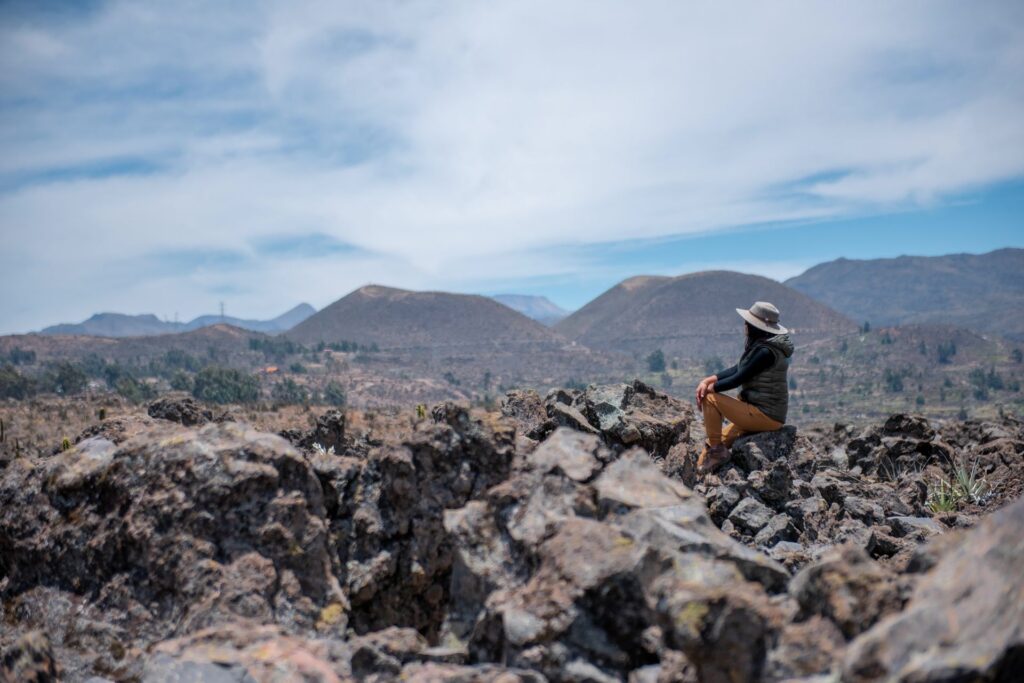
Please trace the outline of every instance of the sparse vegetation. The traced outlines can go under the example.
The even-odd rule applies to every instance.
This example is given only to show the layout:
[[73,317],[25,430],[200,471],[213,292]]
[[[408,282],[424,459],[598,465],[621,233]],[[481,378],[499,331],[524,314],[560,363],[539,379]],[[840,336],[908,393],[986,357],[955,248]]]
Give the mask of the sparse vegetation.
[[221,404],[234,403],[253,403],[259,399],[259,384],[255,378],[236,369],[217,366],[208,366],[198,373],[195,378],[193,390],[193,396],[200,400]]
[[984,503],[989,490],[987,482],[978,474],[976,461],[968,468],[967,464],[960,459],[951,463],[952,471],[950,478],[937,477],[929,488],[927,500],[927,506],[934,513],[942,513],[953,512],[968,504],[980,505]]
[[666,365],[665,357],[664,353],[660,348],[647,355],[646,361],[649,372],[656,373],[660,373],[665,371]]
[[287,378],[274,385],[271,391],[271,397],[276,404],[281,405],[286,405],[303,404],[309,401],[309,394],[306,388],[290,378]]
[[885,368],[883,379],[887,392],[894,393],[902,392],[904,388],[902,373],[891,368]]

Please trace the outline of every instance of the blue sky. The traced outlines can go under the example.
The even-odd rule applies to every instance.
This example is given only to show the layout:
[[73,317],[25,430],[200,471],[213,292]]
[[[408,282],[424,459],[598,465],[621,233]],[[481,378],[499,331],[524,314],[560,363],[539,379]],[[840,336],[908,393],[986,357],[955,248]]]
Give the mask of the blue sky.
[[189,318],[218,308],[241,317],[271,317],[304,300],[320,308],[364,283],[465,292],[545,294],[564,307],[575,308],[626,276],[727,268],[785,279],[828,259],[971,252],[1024,244],[1024,5],[1018,2],[964,3],[714,3],[497,0],[493,2],[343,2],[155,3],[98,1],[85,3],[0,2],[0,333],[22,332],[108,310]]

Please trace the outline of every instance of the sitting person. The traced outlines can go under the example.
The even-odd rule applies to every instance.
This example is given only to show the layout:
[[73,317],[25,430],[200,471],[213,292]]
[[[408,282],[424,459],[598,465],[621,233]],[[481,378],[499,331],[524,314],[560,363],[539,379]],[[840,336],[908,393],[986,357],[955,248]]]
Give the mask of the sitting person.
[[[745,322],[746,339],[744,352],[737,364],[703,379],[696,389],[697,408],[702,409],[707,439],[698,461],[698,473],[710,472],[728,461],[730,457],[729,447],[740,435],[757,432],[778,430],[784,425],[788,406],[787,372],[794,347],[785,328],[779,324],[779,310],[768,302],[756,302],[749,310],[735,309]],[[738,387],[742,387],[738,399],[720,393]],[[723,417],[730,423],[723,432]]]

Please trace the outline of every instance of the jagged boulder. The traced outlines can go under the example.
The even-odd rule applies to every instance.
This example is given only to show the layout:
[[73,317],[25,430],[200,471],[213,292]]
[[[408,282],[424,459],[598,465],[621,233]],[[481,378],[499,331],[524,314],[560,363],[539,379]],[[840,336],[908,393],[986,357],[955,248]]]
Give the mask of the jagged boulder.
[[191,397],[165,397],[152,402],[148,407],[147,412],[150,417],[169,421],[188,426],[202,425],[214,421],[212,411],[205,409]]
[[553,390],[541,402],[538,395],[530,391],[508,392],[502,402],[502,414],[514,420],[519,430],[531,439],[543,439],[557,427],[561,426],[600,436],[605,443],[619,451],[632,447],[642,447],[657,460],[663,460],[674,446],[690,438],[689,428],[694,418],[694,410],[690,404],[658,391],[636,379],[632,384],[592,385],[581,391]]
[[459,662],[452,662],[453,654],[445,648],[429,646],[425,639],[413,629],[391,628],[342,641],[331,638],[296,636],[277,626],[237,620],[156,644],[147,658],[142,678],[143,683],[164,683],[168,681],[200,681],[212,683],[245,683],[249,681],[298,680],[314,683],[338,683],[355,680],[375,680],[432,681],[441,680],[542,682],[543,678],[531,673],[493,665],[466,666]]
[[843,667],[842,680],[853,682],[880,680],[907,681],[1016,680],[1024,669],[1024,547],[1024,500],[1020,500],[985,519],[958,544],[952,547],[918,583],[905,610],[882,621],[851,643]]
[[827,554],[820,560],[804,568],[792,581],[790,592],[800,606],[800,617],[822,616],[834,622],[848,639],[864,631],[884,616],[896,612],[903,607],[906,597],[906,583],[876,562],[856,545],[844,545]]
[[155,610],[153,621],[189,625],[223,613],[276,614],[290,624],[314,626],[321,608],[333,603],[347,604],[332,567],[333,551],[326,524],[321,487],[310,465],[282,439],[235,424],[209,425],[197,431],[160,425],[119,445],[100,439],[89,440],[37,466],[7,472],[0,486],[0,572],[7,577],[4,593],[10,595],[44,584],[79,594],[106,594],[112,607],[141,613]]
[[607,463],[598,437],[559,429],[531,454],[531,467],[488,491],[482,499],[445,513],[445,524],[457,547],[452,588],[453,603],[447,630],[454,640],[467,640],[471,657],[485,662],[501,658],[513,665],[538,671],[555,680],[577,680],[573,671],[590,680],[613,680],[648,667],[679,667],[679,660],[688,662],[709,681],[722,674],[757,679],[779,618],[766,593],[782,589],[789,577],[783,568],[716,530],[700,500],[684,486],[666,477],[644,451],[632,450]]

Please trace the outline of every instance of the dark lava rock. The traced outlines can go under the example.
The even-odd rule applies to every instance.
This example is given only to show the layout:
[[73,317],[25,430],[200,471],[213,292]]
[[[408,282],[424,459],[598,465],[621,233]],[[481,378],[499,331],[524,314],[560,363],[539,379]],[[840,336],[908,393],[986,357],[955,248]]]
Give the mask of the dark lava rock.
[[904,612],[880,623],[851,643],[843,667],[843,680],[853,682],[883,679],[897,681],[961,681],[972,680],[1005,681],[1018,680],[1024,667],[1024,540],[1024,499],[993,514],[968,533],[962,542],[951,549],[917,585]]
[[179,398],[165,397],[155,401],[148,406],[147,412],[150,417],[169,421],[188,426],[202,425],[213,421],[213,415],[211,411],[203,408],[200,404],[191,397]]
[[564,455],[570,437],[559,429],[531,455],[535,466],[490,490],[485,497],[445,514],[445,527],[456,539],[458,551],[452,579],[453,606],[447,626],[455,640],[468,639],[471,658],[487,662],[499,658],[514,666],[536,670],[556,680],[618,680],[639,669],[650,671],[666,652],[680,651],[708,681],[731,670],[748,679],[760,676],[776,616],[764,590],[782,588],[788,576],[781,567],[716,530],[699,499],[682,485],[666,477],[643,451],[633,450],[604,466],[596,436],[576,435],[577,452],[564,467],[553,465],[555,452]]
[[732,511],[728,518],[737,527],[753,535],[759,531],[771,520],[775,513],[771,509],[754,499],[755,498],[744,498]]
[[554,390],[544,398],[542,414],[538,395],[530,391],[510,391],[502,401],[502,414],[514,420],[519,430],[530,439],[542,439],[558,425],[600,436],[605,443],[619,451],[632,447],[641,447],[658,460],[664,459],[675,445],[689,440],[689,427],[695,416],[692,405],[654,389],[636,379],[632,384],[591,385],[582,391]]
[[0,679],[5,683],[57,683],[60,679],[61,671],[54,657],[52,645],[46,634],[40,631],[30,631],[19,638],[8,648],[4,651],[0,665]]
[[903,584],[896,576],[872,559],[859,547],[846,545],[829,552],[820,560],[804,568],[792,581],[790,592],[800,605],[801,615],[805,618],[815,615],[826,617],[835,623],[848,639],[864,631],[885,615],[899,611],[905,601]]
[[903,414],[894,414],[887,419],[882,428],[882,432],[886,435],[895,435],[906,436],[922,440],[931,440],[935,435],[935,431],[925,417]]

